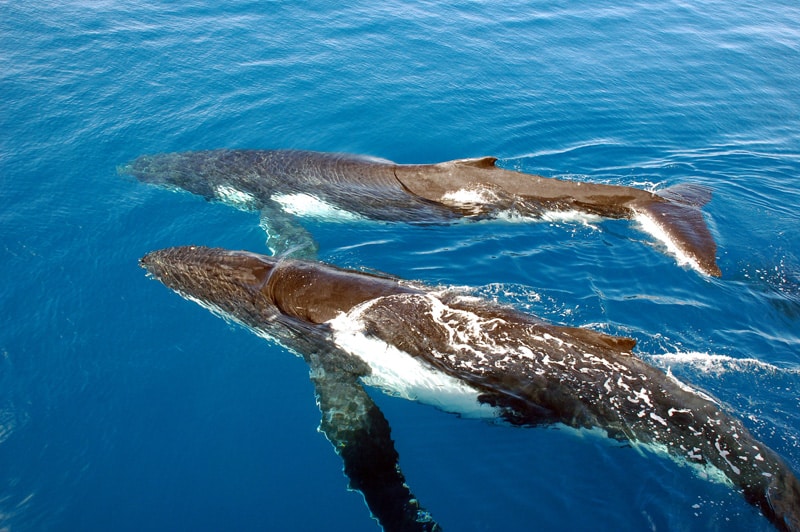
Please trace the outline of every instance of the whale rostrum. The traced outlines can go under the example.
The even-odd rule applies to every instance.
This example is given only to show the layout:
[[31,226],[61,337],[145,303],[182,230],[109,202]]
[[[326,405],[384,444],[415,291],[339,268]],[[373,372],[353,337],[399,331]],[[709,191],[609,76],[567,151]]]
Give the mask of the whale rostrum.
[[518,426],[560,424],[579,429],[602,429],[610,438],[664,450],[677,460],[719,472],[780,530],[800,531],[800,483],[788,465],[708,396],[643,361],[632,352],[636,341],[587,329],[551,324],[534,316],[450,289],[431,287],[385,276],[342,269],[314,261],[270,257],[247,252],[193,246],[170,248],[149,253],[140,262],[150,275],[181,295],[282,344],[308,362],[322,413],[321,428],[342,458],[351,488],[361,491],[373,515],[386,530],[436,530],[439,526],[412,494],[397,464],[398,458],[385,417],[364,391],[365,385],[466,416],[495,419]]
[[639,221],[642,228],[655,236],[682,262],[710,276],[722,275],[716,261],[716,244],[700,209],[712,197],[706,187],[688,184],[676,185],[656,193],[632,187],[556,179],[507,170],[497,166],[495,157],[454,160],[435,164],[399,164],[367,156],[293,150],[218,150],[144,155],[119,168],[120,172],[130,174],[145,182],[184,189],[207,198],[262,212],[273,251],[302,246],[309,247],[307,257],[314,257],[317,243],[297,224],[287,223],[285,212],[296,213],[303,208],[328,208],[346,216],[412,223],[447,223],[462,219],[483,219],[506,215],[521,218],[540,218],[550,213],[569,213]]

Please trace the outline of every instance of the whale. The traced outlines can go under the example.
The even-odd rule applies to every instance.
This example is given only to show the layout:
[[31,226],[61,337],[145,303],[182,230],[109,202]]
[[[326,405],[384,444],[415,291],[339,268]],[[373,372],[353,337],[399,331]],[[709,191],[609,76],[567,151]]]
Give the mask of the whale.
[[641,228],[655,237],[679,262],[709,276],[720,277],[721,271],[716,260],[717,246],[700,209],[711,199],[710,190],[699,185],[681,184],[656,192],[625,186],[556,179],[499,168],[496,157],[461,159],[432,164],[399,164],[370,156],[295,150],[251,150],[219,149],[211,150],[143,155],[118,168],[119,173],[132,175],[141,181],[194,193],[207,199],[261,212],[263,225],[268,232],[268,245],[274,254],[289,248],[307,249],[306,258],[313,258],[319,248],[314,240],[292,217],[322,210],[345,217],[420,224],[449,223],[465,219],[476,220],[509,216],[518,219],[539,219],[554,214],[636,220]]
[[455,288],[430,286],[378,273],[343,269],[323,262],[196,246],[183,246],[152,251],[139,260],[147,275],[187,299],[278,344],[307,361],[322,415],[321,429],[342,458],[350,488],[361,492],[373,517],[386,530],[439,530],[441,526],[413,495],[399,467],[399,457],[391,438],[389,423],[365,391],[365,387],[429,405],[454,414],[520,427],[563,426],[578,430],[599,431],[611,439],[652,449],[699,470],[706,479],[718,473],[779,530],[800,531],[800,483],[791,468],[712,397],[648,363],[634,353],[636,340],[584,328],[556,324]]

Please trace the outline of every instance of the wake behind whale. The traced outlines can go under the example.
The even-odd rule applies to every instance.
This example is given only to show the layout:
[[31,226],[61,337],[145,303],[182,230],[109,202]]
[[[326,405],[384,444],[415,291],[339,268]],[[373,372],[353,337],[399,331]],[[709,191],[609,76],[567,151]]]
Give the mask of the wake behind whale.
[[372,513],[386,530],[437,530],[439,526],[412,495],[397,464],[398,458],[384,417],[362,389],[363,383],[393,394],[470,416],[498,418],[513,424],[529,426],[558,423],[580,429],[601,428],[612,438],[656,446],[687,463],[716,468],[780,530],[800,530],[800,482],[779,456],[754,438],[740,421],[726,413],[713,400],[631,354],[636,341],[584,329],[554,325],[527,314],[455,292],[342,269],[312,261],[277,259],[252,253],[191,246],[154,251],[140,260],[147,273],[183,296],[284,345],[308,361],[323,417],[321,428],[342,457],[351,487],[362,492]]
[[655,193],[631,187],[562,180],[506,170],[497,166],[495,157],[456,160],[433,164],[396,164],[387,160],[355,155],[289,150],[212,150],[141,156],[119,169],[145,182],[184,189],[207,198],[262,212],[273,250],[302,245],[310,247],[313,258],[316,244],[298,225],[288,222],[285,214],[296,201],[310,201],[342,213],[376,220],[415,223],[449,223],[459,219],[478,219],[498,217],[504,214],[526,218],[542,218],[554,212],[638,220],[641,228],[661,241],[678,260],[707,275],[720,276],[721,272],[716,262],[716,244],[699,209],[711,199],[708,189],[692,185],[680,185]]

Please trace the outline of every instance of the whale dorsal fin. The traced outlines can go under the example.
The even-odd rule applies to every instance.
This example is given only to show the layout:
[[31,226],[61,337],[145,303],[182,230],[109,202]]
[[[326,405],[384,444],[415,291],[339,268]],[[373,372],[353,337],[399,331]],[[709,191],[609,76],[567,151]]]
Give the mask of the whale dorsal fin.
[[592,344],[597,344],[602,345],[609,349],[617,351],[623,354],[630,353],[636,344],[636,340],[631,338],[619,336],[614,336],[588,329],[567,327],[570,336],[571,335]]
[[444,164],[448,164],[462,166],[467,166],[477,168],[495,168],[495,164],[498,159],[495,157],[489,156],[484,157],[474,158],[459,159],[451,161]]

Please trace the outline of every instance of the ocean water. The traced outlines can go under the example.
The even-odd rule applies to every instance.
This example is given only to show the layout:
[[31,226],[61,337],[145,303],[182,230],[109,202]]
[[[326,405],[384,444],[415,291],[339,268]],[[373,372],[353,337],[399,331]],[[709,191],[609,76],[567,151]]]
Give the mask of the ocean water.
[[[145,153],[220,148],[293,148],[361,153],[410,164],[493,154],[503,167],[550,176],[654,189],[685,182],[706,185],[715,194],[704,212],[718,245],[722,278],[708,278],[676,264],[651,238],[627,221],[513,223],[500,221],[424,227],[371,223],[309,221],[323,260],[347,267],[374,269],[432,284],[458,285],[556,322],[636,337],[637,355],[712,394],[800,473],[800,6],[795,2],[498,2],[474,1],[445,5],[429,1],[327,2],[0,1],[0,309],[0,530],[378,530],[359,494],[347,491],[340,460],[317,428],[319,415],[303,360],[209,314],[146,278],[136,261],[147,251],[172,245],[199,244],[267,252],[257,215],[147,185],[117,174],[117,166]],[[770,530],[770,525],[736,493],[660,456],[558,428],[517,429],[457,417],[426,406],[373,393],[391,426],[405,476],[416,495],[446,530]]]

